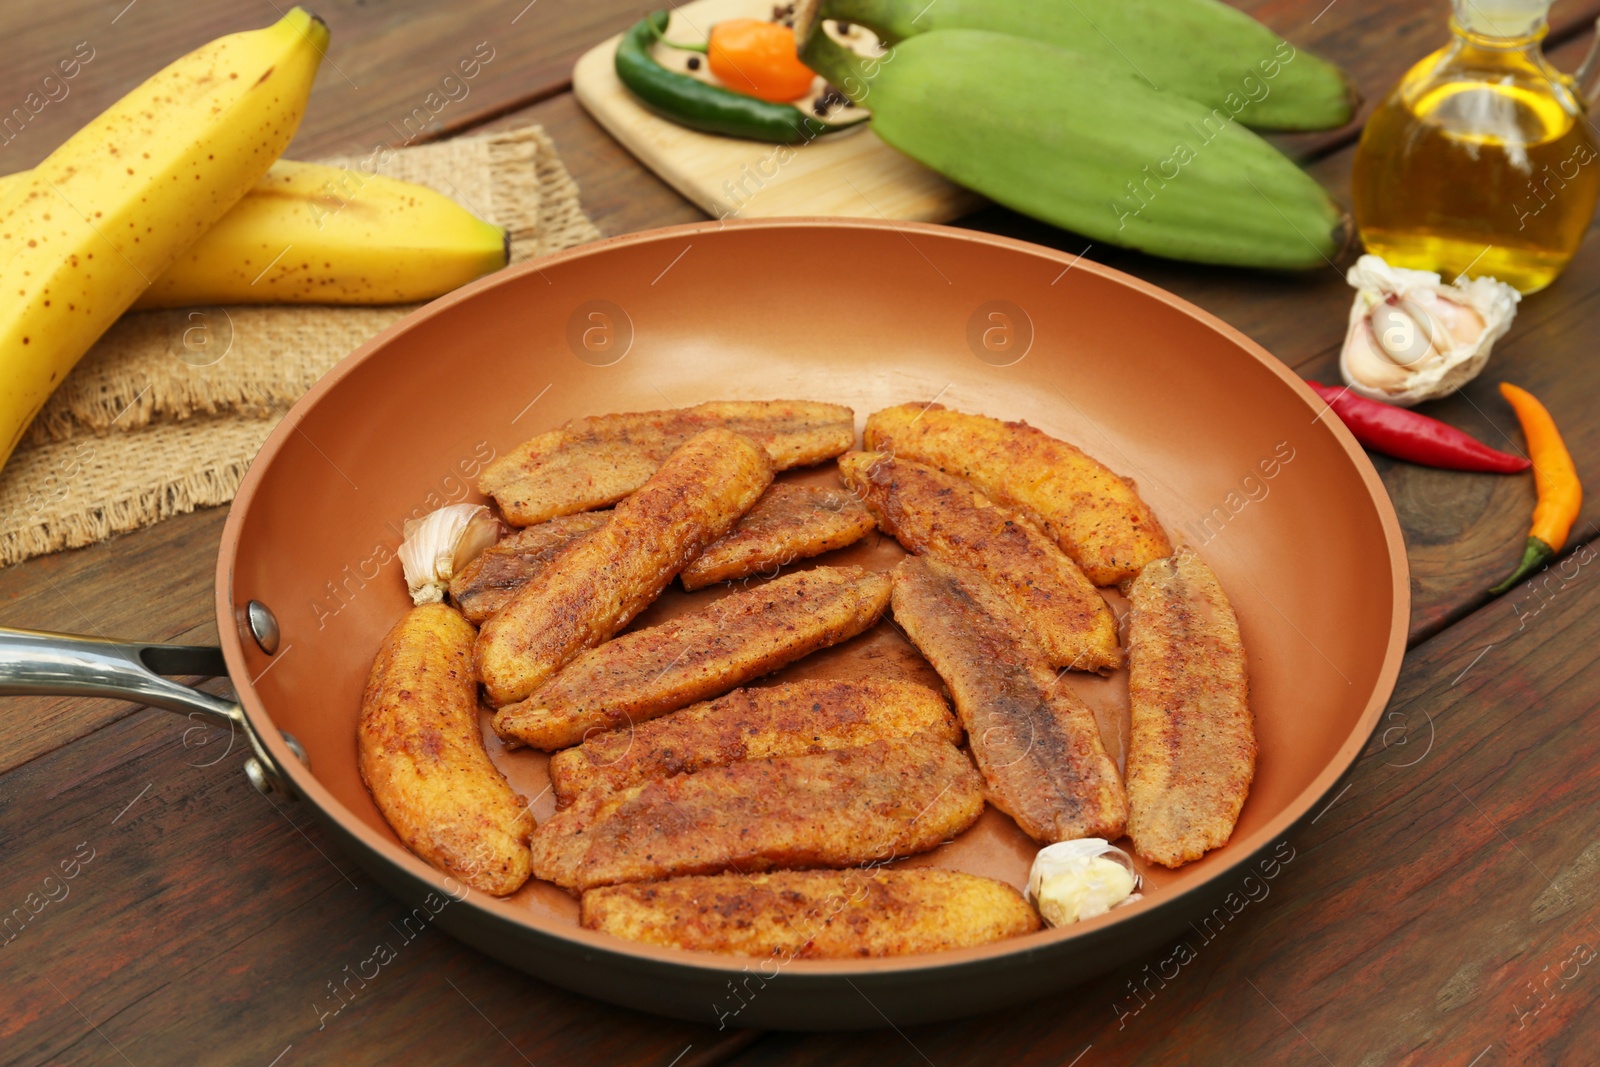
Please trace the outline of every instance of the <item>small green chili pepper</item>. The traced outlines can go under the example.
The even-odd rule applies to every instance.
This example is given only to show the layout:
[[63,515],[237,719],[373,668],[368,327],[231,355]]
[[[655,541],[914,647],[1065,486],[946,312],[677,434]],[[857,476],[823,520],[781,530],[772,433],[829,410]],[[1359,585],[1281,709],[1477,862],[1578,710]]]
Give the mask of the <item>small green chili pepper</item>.
[[867,121],[865,116],[848,123],[830,123],[807,114],[792,105],[772,103],[731,91],[665,68],[653,56],[650,49],[666,28],[670,13],[662,10],[645,17],[624,34],[616,52],[615,69],[620,81],[649,109],[678,124],[705,132],[777,143],[796,144]]

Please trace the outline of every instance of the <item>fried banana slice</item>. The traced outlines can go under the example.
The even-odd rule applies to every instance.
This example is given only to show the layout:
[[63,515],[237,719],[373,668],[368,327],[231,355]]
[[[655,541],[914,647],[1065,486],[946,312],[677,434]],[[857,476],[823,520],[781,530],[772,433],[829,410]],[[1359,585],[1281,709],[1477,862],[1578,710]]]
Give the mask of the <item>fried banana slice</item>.
[[425,861],[476,889],[498,896],[509,895],[521,886],[531,871],[528,841],[535,824],[524,799],[515,793],[486,753],[480,729],[476,685],[470,665],[474,630],[457,611],[441,603],[412,608],[387,634],[375,659],[363,697],[357,733],[360,773],[377,806],[403,843]]
[[877,518],[879,525],[909,551],[973,570],[1000,594],[1026,624],[1054,666],[1090,671],[1117,668],[1121,661],[1115,618],[1105,601],[1072,560],[1029,519],[1009,508],[995,504],[972,484],[928,466],[884,454],[853,452],[839,458],[840,475]]
[[729,533],[711,545],[679,574],[684,589],[692,590],[766,571],[771,575],[780,567],[801,558],[807,558],[850,545],[873,530],[873,519],[866,509],[849,494],[836,489],[775,483]]
[[475,667],[493,705],[502,706],[527,697],[577,654],[604,642],[653,601],[678,572],[708,544],[725,534],[764,492],[774,475],[767,454],[754,442],[728,430],[712,429],[694,436],[671,455],[643,486],[612,510],[605,524],[567,547],[482,626],[475,649]]
[[1105,749],[1093,712],[1059,681],[1042,650],[1004,600],[972,573],[929,558],[910,556],[893,571],[893,610],[895,619],[949,687],[992,802],[1041,844],[1091,836],[1114,840],[1122,835],[1127,817],[1127,797],[1115,763]]
[[936,868],[826,870],[696,876],[591,889],[582,895],[581,926],[630,940],[675,948],[782,960],[864,958],[921,954],[985,944],[1037,931],[1042,926],[1038,915],[1014,887],[987,877]]
[[590,736],[584,743],[553,755],[548,770],[559,807],[566,808],[580,792],[592,789],[615,791],[648,779],[668,777],[747,759],[798,755],[858,746],[875,740],[929,733],[959,745],[963,732],[938,692],[916,683],[894,680],[805,680],[768,687],[737,690],[713,701],[694,705],[650,722]]
[[746,873],[782,868],[849,867],[927,851],[969,827],[983,812],[982,780],[965,755],[947,742],[925,736],[876,742],[862,747],[791,757],[743,761],[672,778],[651,780],[614,793],[591,791],[538,827],[531,841],[534,875],[574,892],[611,884],[731,870]]
[[818,463],[850,448],[854,440],[854,413],[847,407],[816,402],[776,400],[749,402],[708,402],[693,407],[573,419],[561,428],[531,439],[485,468],[479,482],[480,491],[495,498],[503,515],[514,525],[533,525],[557,516],[609,506],[641,487],[674,450],[696,434],[710,428],[728,429],[753,439],[767,452],[776,470]]
[[816,651],[857,635],[875,622],[889,602],[889,576],[853,567],[804,570],[717,600],[700,611],[615,639],[576,658],[527,700],[502,708],[493,721],[499,737],[550,751],[582,742],[588,734],[636,724],[722,693]]
[[1249,708],[1245,656],[1237,619],[1213,572],[1186,547],[1169,559],[1149,563],[1132,586],[1129,648],[1131,727],[1126,776],[1131,811],[1127,828],[1136,852],[1145,859],[1173,868],[1191,861],[1228,842],[1253,780],[1257,750],[1252,713]]
[[992,499],[1021,509],[1040,520],[1045,530],[1097,586],[1112,586],[1133,578],[1148,561],[1166,557],[1173,550],[1167,535],[1133,485],[1072,445],[1027,425],[948,410],[939,405],[906,404],[876,412],[866,421],[866,450],[889,453],[971,480]]
[[473,559],[450,583],[450,597],[470,622],[481,624],[502,608],[516,593],[574,541],[604,525],[610,518],[609,512],[585,512],[561,517],[515,531]]
[[[687,590],[737,579],[850,545],[873,528],[873,517],[844,490],[774,483],[728,533],[710,545],[678,575]],[[570,544],[605,523],[610,512],[587,512],[559,517],[512,533],[474,559],[450,584],[451,596],[469,620],[478,625],[490,618]]]

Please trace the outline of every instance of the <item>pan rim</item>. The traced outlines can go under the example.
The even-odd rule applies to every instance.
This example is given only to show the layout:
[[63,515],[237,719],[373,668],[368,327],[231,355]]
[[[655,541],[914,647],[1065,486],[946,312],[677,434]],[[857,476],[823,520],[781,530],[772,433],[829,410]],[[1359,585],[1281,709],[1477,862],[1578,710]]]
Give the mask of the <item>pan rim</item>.
[[263,444],[237,491],[222,532],[215,587],[219,640],[245,719],[299,795],[385,862],[486,915],[580,949],[716,974],[738,975],[747,972],[751,958],[653,946],[571,926],[543,922],[501,899],[466,888],[370,828],[320,783],[284,743],[250,677],[232,580],[239,540],[259,487],[270,475],[275,459],[304,416],[357,367],[426,318],[488,290],[563,263],[600,254],[612,248],[660,242],[725,229],[752,230],[816,229],[906,232],[1006,249],[1095,274],[1141,293],[1193,319],[1239,347],[1293,389],[1340,446],[1356,470],[1376,510],[1388,552],[1392,609],[1384,658],[1365,708],[1331,760],[1284,809],[1248,837],[1229,842],[1234,856],[1179,893],[1147,898],[1091,920],[985,945],[923,955],[855,960],[792,960],[784,965],[785,973],[803,981],[919,973],[995,961],[1007,956],[1059,949],[1063,944],[1177,904],[1185,894],[1214,892],[1221,883],[1238,881],[1243,867],[1299,823],[1353,768],[1393,694],[1406,649],[1411,606],[1409,566],[1398,516],[1373,464],[1342,422],[1321,418],[1324,403],[1285,364],[1244,333],[1185,299],[1124,272],[1027,241],[939,224],[807,216],[768,219],[716,220],[663,227],[606,238],[495,272],[418,308],[349,353],[296,402]]

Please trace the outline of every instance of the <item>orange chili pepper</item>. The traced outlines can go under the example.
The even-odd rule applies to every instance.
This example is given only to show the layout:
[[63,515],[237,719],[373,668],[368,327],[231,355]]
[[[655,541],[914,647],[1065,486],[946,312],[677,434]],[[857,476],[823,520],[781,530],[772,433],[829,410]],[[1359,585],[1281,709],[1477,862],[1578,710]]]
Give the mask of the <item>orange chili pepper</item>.
[[715,24],[711,29],[707,50],[709,68],[730,89],[771,102],[786,102],[804,96],[811,88],[815,74],[798,59],[794,29],[779,24],[751,19],[734,19]]
[[1582,505],[1582,491],[1572,459],[1547,409],[1527,391],[1502,382],[1499,389],[1513,408],[1523,428],[1533,466],[1537,491],[1537,501],[1523,558],[1512,576],[1490,590],[1493,595],[1504,593],[1552,559],[1564,546]]

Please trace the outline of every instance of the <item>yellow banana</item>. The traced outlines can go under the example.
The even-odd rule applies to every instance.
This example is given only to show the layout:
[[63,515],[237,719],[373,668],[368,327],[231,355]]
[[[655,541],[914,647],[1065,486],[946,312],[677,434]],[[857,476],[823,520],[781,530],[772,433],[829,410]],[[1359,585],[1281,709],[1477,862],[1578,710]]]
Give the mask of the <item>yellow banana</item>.
[[91,345],[134,300],[257,183],[290,140],[299,124],[328,36],[326,25],[297,7],[269,28],[222,37],[179,59],[125,96],[59,147],[25,178],[0,195],[0,338],[0,463],[4,462],[45,400]]
[[[505,229],[482,221],[447,197],[417,184],[321,165],[279,159],[257,185],[145,290],[132,307],[140,309],[235,303],[383,304],[431,299],[508,263],[509,239]],[[29,176],[25,172],[0,178],[0,197]]]
[[446,196],[415,184],[352,170],[280,160],[256,187],[146,291],[134,307],[146,308],[225,303],[273,303],[378,304],[431,299],[508,263],[509,248],[507,231],[481,220]]

